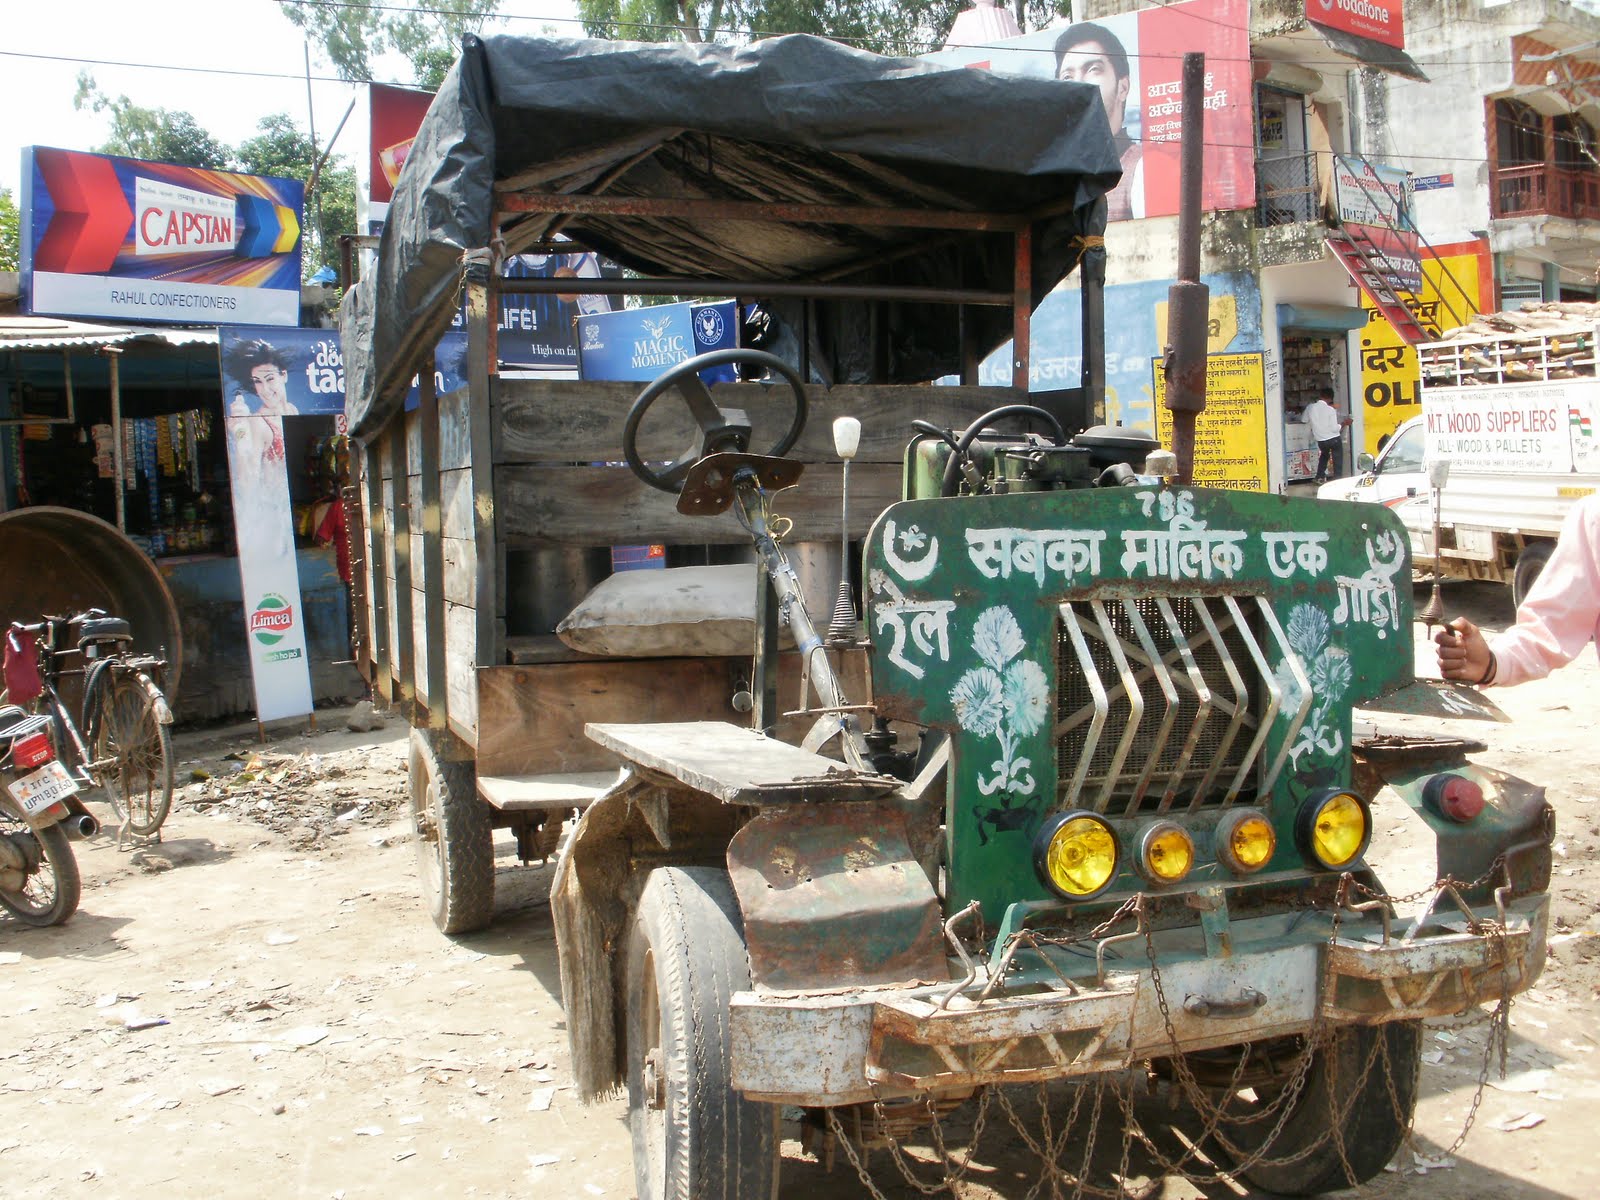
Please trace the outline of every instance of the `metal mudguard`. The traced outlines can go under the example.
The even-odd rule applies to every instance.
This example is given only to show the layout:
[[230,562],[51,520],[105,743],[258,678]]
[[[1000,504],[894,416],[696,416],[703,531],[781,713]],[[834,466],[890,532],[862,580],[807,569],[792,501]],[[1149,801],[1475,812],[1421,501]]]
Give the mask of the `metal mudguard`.
[[1328,912],[1290,914],[1231,922],[1232,955],[1208,958],[1199,929],[1154,932],[1156,971],[1149,967],[1142,936],[1097,981],[1093,975],[1018,994],[1001,989],[985,1000],[976,989],[952,996],[952,985],[863,988],[840,992],[741,993],[732,1000],[734,1086],[750,1098],[801,1105],[836,1105],[904,1094],[1038,1081],[1122,1070],[1139,1061],[1307,1031],[1318,1018],[1363,1025],[1457,1014],[1529,987],[1545,955],[1548,897],[1539,895],[1512,902],[1501,917],[1494,908],[1436,916],[1431,904],[1415,929],[1404,928],[1377,912],[1343,915],[1336,933]]

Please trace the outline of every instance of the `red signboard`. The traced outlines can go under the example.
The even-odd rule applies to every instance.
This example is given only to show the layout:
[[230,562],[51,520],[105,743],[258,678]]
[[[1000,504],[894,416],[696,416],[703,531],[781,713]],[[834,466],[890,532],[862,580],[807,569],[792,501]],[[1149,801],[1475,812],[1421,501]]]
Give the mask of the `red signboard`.
[[926,57],[936,63],[1090,83],[1099,87],[1124,176],[1107,198],[1108,221],[1172,215],[1178,212],[1179,132],[1182,121],[1181,75],[1184,53],[1199,50],[1207,56],[1203,93],[1206,163],[1202,201],[1207,210],[1243,209],[1255,205],[1253,85],[1249,41],[1249,0],[1186,0],[1161,7],[1057,26],[980,47],[956,47]]
[[421,122],[433,98],[434,94],[374,83],[370,87],[370,200],[385,204],[391,199],[394,187]]
[[1399,48],[1404,48],[1403,0],[1306,0],[1306,16],[1312,22]]

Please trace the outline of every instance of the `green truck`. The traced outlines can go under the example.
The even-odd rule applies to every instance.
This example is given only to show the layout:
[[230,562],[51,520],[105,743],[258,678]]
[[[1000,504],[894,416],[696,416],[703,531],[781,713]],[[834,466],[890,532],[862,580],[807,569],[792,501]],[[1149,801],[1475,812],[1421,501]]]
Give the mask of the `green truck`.
[[[493,917],[493,828],[512,828],[524,860],[561,845],[551,893],[574,1078],[586,1100],[626,1091],[640,1198],[776,1196],[785,1120],[819,1153],[843,1152],[870,1181],[868,1150],[935,1135],[961,1106],[1005,1114],[1055,1188],[1089,1152],[1094,1134],[1017,1111],[1012,1085],[1075,1081],[1133,1128],[1127,1080],[1140,1071],[1195,1117],[1206,1152],[1268,1191],[1308,1195],[1372,1178],[1402,1146],[1417,1097],[1422,1020],[1505,1003],[1537,978],[1544,956],[1553,817],[1540,788],[1472,764],[1459,738],[1357,737],[1356,706],[1483,717],[1481,696],[1414,679],[1410,553],[1404,529],[1387,509],[1188,487],[1147,435],[1097,424],[1104,194],[1116,180],[1116,158],[1092,88],[882,60],[802,37],[739,48],[469,39],[406,164],[376,264],[345,304],[344,327],[362,498],[364,661],[379,694],[413,721],[412,798],[427,900],[442,930],[460,933]],[[754,382],[706,388],[692,359],[633,397],[611,385],[515,378],[497,368],[493,296],[545,285],[495,277],[495,256],[549,243],[557,231],[637,271],[618,289],[765,299],[792,340],[727,353]],[[518,555],[631,541],[742,547],[753,562],[748,651],[594,656],[520,626]],[[1438,841],[1437,883],[1399,905],[1365,865],[1380,788],[1400,795]],[[1082,373],[1073,389],[1030,393],[1029,312],[1070,271],[1083,289]],[[805,547],[845,544],[850,569],[825,631],[805,602]],[[427,356],[464,295],[469,387],[434,397]],[[947,370],[971,386],[978,355],[1011,335],[1012,387],[928,386]],[[919,1181],[949,1186],[962,1170],[946,1157]],[[422,367],[422,403],[405,413],[404,384]],[[1198,1171],[1193,1154],[1156,1157],[1161,1169]],[[827,435],[850,463],[851,507]]]

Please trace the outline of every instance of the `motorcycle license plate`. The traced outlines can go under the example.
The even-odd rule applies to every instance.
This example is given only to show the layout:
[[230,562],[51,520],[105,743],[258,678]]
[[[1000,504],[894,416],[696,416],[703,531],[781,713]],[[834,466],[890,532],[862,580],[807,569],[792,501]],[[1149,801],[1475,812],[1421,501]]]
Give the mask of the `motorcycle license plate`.
[[79,787],[59,761],[51,761],[39,769],[7,785],[7,789],[29,816],[36,815],[56,802],[79,791]]

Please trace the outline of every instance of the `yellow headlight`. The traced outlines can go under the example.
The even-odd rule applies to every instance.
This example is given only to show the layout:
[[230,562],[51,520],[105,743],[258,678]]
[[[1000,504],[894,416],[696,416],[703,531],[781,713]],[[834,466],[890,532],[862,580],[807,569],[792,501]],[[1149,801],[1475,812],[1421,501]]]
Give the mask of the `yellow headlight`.
[[1158,884],[1173,884],[1185,878],[1193,866],[1196,856],[1193,840],[1183,828],[1171,822],[1162,822],[1148,828],[1141,841],[1140,861],[1143,871],[1149,879]]
[[1276,848],[1276,835],[1270,822],[1258,812],[1242,811],[1226,817],[1218,827],[1216,835],[1216,850],[1218,858],[1232,871],[1238,874],[1247,874],[1258,870],[1271,860]]
[[1065,813],[1052,818],[1042,826],[1035,840],[1034,858],[1036,870],[1043,882],[1067,899],[1087,899],[1104,890],[1116,875],[1118,863],[1118,849],[1115,837],[1109,825],[1096,815],[1083,813]]
[[1297,824],[1302,851],[1329,870],[1342,869],[1356,860],[1367,846],[1370,822],[1366,806],[1358,796],[1346,791],[1332,790],[1320,793],[1310,798],[1303,807]]

